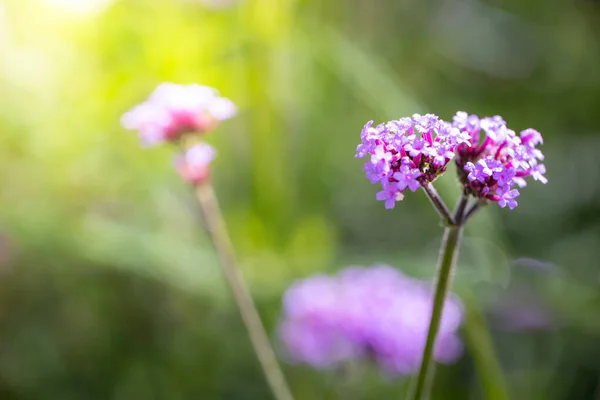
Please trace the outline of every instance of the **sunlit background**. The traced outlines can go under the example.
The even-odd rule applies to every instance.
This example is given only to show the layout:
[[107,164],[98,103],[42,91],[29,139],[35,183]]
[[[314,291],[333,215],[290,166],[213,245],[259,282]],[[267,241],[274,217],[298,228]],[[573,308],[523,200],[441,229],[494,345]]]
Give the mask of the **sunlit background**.
[[[489,369],[500,368],[512,399],[597,399],[600,394],[600,198],[600,3],[592,0],[544,1],[412,0],[0,0],[0,399],[260,399],[271,398],[238,315],[228,295],[191,191],[171,169],[172,148],[141,149],[135,135],[119,127],[119,116],[163,81],[211,85],[240,106],[239,116],[223,124],[208,140],[219,151],[212,175],[242,267],[274,343],[282,292],[296,279],[354,264],[388,263],[415,277],[432,277],[442,230],[423,193],[411,194],[392,211],[384,209],[353,155],[362,125],[369,119],[380,121],[427,111],[449,120],[458,109],[483,115],[501,114],[515,131],[533,126],[544,134],[548,185],[533,184],[523,190],[515,211],[489,206],[468,225],[455,278],[455,290],[466,305],[467,319],[461,331],[467,350],[456,364],[437,368],[434,399],[482,399]],[[375,368],[366,368],[350,382],[342,382],[334,372],[318,372],[302,365],[283,365],[297,399],[333,398],[349,385],[356,399],[399,398],[406,390],[406,380],[381,376]],[[452,172],[436,185],[449,204],[454,202],[457,191]],[[495,361],[482,356],[477,347],[490,340],[499,358]]]

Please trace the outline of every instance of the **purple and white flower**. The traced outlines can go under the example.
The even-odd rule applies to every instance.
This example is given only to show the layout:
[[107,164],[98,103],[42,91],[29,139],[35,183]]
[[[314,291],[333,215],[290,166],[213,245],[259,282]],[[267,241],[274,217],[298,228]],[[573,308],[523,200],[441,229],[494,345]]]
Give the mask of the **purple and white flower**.
[[183,134],[191,132],[204,134],[214,129],[219,122],[233,117],[236,112],[236,106],[228,99],[220,96],[216,90],[210,87],[196,84],[182,85],[171,83],[162,83],[151,93],[147,100],[134,107],[122,116],[121,121],[124,128],[138,131],[141,143],[147,146],[155,145],[167,141],[176,140]]
[[[475,115],[468,116],[465,112],[458,112],[454,119],[453,126],[471,135],[472,140],[468,143],[457,146],[455,159],[459,172],[459,176],[466,192],[478,198],[483,198],[496,202],[503,208],[507,206],[512,209],[517,206],[516,198],[520,192],[513,187],[524,187],[527,183],[524,178],[530,176],[534,179],[545,184],[547,180],[544,175],[546,171],[545,166],[538,162],[544,159],[544,155],[536,146],[544,143],[540,133],[533,129],[527,129],[522,131],[518,137],[513,130],[507,128],[506,123],[500,116],[488,117],[480,119]],[[464,121],[469,120],[469,125]]]
[[476,198],[485,199],[496,202],[502,207],[514,208],[517,204],[515,200],[519,192],[513,188],[527,185],[525,178],[531,176],[534,180],[547,183],[545,166],[539,162],[545,158],[543,154],[536,146],[544,143],[540,133],[533,129],[526,129],[518,135],[506,126],[504,119],[499,116],[480,118],[461,111],[454,116],[452,124],[443,121],[433,114],[415,115],[410,118],[403,118],[373,126],[373,121],[369,121],[362,129],[361,140],[356,152],[356,158],[371,157],[364,165],[364,171],[371,183],[379,183],[383,190],[377,193],[376,198],[385,202],[385,208],[393,208],[395,202],[404,197],[393,194],[401,194],[406,188],[413,191],[432,182],[445,171],[450,160],[454,160],[465,192]]
[[[454,148],[460,144],[469,142],[471,136],[441,120],[433,114],[420,115],[415,113],[411,118],[403,118],[386,122],[373,127],[373,121],[369,121],[363,128],[361,134],[361,143],[357,146],[356,157],[361,158],[370,155],[370,160],[365,163],[364,171],[372,183],[380,183],[385,193],[394,187],[396,193],[400,194],[407,188],[413,192],[419,187],[433,181],[444,172],[448,163],[454,156]],[[385,194],[378,192],[377,198],[386,201],[386,208],[393,208],[393,202],[402,197]]]

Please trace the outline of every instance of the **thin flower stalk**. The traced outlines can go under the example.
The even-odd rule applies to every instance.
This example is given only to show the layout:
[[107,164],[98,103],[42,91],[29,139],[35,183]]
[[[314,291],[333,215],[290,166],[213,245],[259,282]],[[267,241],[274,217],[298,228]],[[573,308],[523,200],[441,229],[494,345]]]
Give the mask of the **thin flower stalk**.
[[240,313],[259,361],[274,395],[277,400],[292,400],[293,397],[288,387],[267,334],[261,322],[260,317],[245,283],[235,258],[233,248],[224,223],[212,185],[207,180],[196,185],[196,195],[199,202],[208,231],[219,258],[229,288]]
[[462,214],[464,210],[462,197],[456,210],[454,217],[457,225],[446,226],[438,260],[437,276],[434,294],[433,307],[424,350],[413,396],[413,399],[419,400],[428,398],[432,383],[433,377],[433,363],[432,356],[438,332],[446,298],[451,286],[451,280],[456,261],[458,256],[464,223]]
[[450,226],[456,225],[455,219],[431,183],[428,183],[423,186],[424,191],[440,217],[445,224],[445,225]]
[[150,95],[147,99],[124,114],[121,119],[122,125],[127,129],[137,131],[142,145],[147,147],[163,143],[175,144],[178,149],[174,158],[174,167],[181,179],[194,187],[210,237],[218,255],[229,288],[246,327],[254,350],[276,400],[289,400],[293,399],[253,300],[246,286],[242,275],[234,256],[233,247],[227,233],[214,191],[210,182],[210,164],[217,154],[211,146],[197,140],[213,131],[222,121],[232,118],[236,113],[237,109],[231,100],[220,96],[214,88],[195,84],[185,85],[170,83],[161,83]]

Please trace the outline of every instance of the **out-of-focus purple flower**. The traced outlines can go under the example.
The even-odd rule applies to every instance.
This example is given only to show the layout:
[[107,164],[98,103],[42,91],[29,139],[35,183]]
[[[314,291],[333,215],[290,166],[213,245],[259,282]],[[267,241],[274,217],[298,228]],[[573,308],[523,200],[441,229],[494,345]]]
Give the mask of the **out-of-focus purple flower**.
[[[348,267],[334,276],[318,275],[295,283],[285,293],[283,301],[283,318],[279,328],[279,336],[291,361],[308,364],[318,368],[332,367],[343,361],[362,359],[375,360],[387,373],[410,374],[417,371],[425,344],[433,297],[429,284],[406,276],[390,266],[378,265],[370,268]],[[434,352],[434,357],[438,362],[449,363],[457,359],[462,351],[462,344],[457,334],[463,315],[462,304],[454,297],[450,296],[446,301]]]
[[527,304],[521,304],[511,308],[507,306],[506,308],[497,310],[494,316],[498,321],[499,328],[506,331],[529,331],[548,330],[553,328],[556,323],[554,316],[547,310],[538,306]]
[[198,143],[189,148],[183,153],[176,156],[174,161],[174,165],[181,178],[185,181],[192,184],[198,184],[208,179],[210,170],[210,163],[216,156],[214,149],[210,145],[203,143]]
[[122,116],[121,123],[126,129],[138,131],[141,142],[147,146],[154,145],[165,141],[176,140],[184,133],[193,132],[204,134],[214,129],[220,121],[228,119],[234,116],[236,112],[236,107],[230,100],[219,96],[218,92],[212,88],[195,84],[185,85],[170,83],[162,83],[151,93],[147,100],[131,109]]
[[517,286],[510,289],[499,298],[490,311],[492,320],[499,329],[507,331],[516,331],[520,332],[529,331],[551,330],[561,326],[561,320],[543,300],[543,298],[538,295],[529,286]]
[[454,118],[453,126],[465,134],[470,135],[470,141],[455,148],[456,154],[455,161],[457,165],[460,179],[467,193],[477,197],[497,202],[500,207],[508,206],[511,210],[517,206],[516,197],[520,194],[514,187],[526,187],[526,177],[530,176],[534,179],[545,184],[547,180],[544,175],[546,171],[545,166],[538,162],[544,159],[544,155],[536,146],[543,143],[543,139],[540,133],[533,129],[527,129],[521,132],[519,136],[512,130],[506,127],[506,122],[499,116],[481,118],[459,111]]
[[[395,187],[398,194],[408,188],[413,192],[420,186],[431,182],[444,172],[448,163],[454,156],[454,148],[460,144],[469,145],[470,135],[441,120],[433,114],[420,115],[415,113],[411,118],[403,118],[386,122],[373,127],[373,121],[369,121],[363,128],[361,132],[361,143],[357,146],[356,157],[361,158],[367,155],[371,155],[370,160],[365,163],[364,170],[372,183],[380,182],[386,192],[390,187]],[[389,199],[397,198],[391,195],[384,198],[381,193],[376,196],[386,201],[386,208],[390,208]],[[389,186],[395,182],[399,183],[395,186]]]

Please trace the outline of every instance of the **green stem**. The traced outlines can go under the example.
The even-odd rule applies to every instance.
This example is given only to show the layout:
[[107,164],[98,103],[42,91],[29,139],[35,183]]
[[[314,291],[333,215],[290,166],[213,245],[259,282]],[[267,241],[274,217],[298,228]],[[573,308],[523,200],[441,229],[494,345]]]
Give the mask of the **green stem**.
[[470,298],[466,299],[466,315],[464,329],[467,345],[470,349],[484,394],[484,398],[488,400],[507,400],[510,398],[503,375],[494,350],[493,342],[480,309],[478,308],[474,299],[469,296]]
[[196,186],[196,193],[208,230],[217,253],[228,285],[248,332],[252,345],[275,398],[279,400],[292,400],[293,398],[269,341],[268,336],[261,322],[260,317],[235,260],[233,248],[224,223],[213,188],[207,181]]
[[438,263],[438,269],[432,313],[425,346],[415,389],[412,398],[415,400],[427,399],[429,395],[430,382],[433,378],[432,367],[431,367],[435,341],[439,328],[446,296],[449,290],[451,282],[452,272],[458,253],[463,229],[460,218],[458,222],[459,226],[446,226]]
[[455,219],[441,198],[432,184],[428,182],[428,184],[422,186],[423,189],[431,203],[434,207],[440,217],[444,222],[445,225],[456,225]]
[[471,206],[469,210],[466,213],[464,220],[465,221],[468,219],[476,212],[482,207],[485,206],[485,200],[481,199]]

